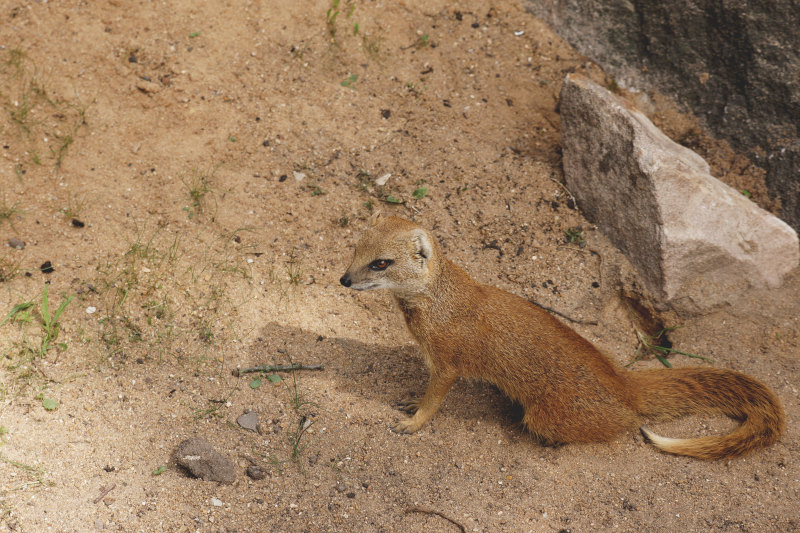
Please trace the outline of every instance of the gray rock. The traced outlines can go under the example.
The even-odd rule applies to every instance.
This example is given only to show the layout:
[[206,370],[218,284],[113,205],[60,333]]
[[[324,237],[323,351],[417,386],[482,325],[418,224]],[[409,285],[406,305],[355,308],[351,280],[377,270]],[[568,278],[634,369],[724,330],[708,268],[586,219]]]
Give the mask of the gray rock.
[[226,457],[214,449],[212,445],[203,438],[196,437],[185,440],[179,444],[175,451],[174,455],[178,464],[186,469],[193,476],[208,481],[216,481],[222,483],[232,483],[235,479],[235,472],[233,463]]
[[25,242],[19,239],[13,237],[8,240],[8,245],[13,248],[16,249],[21,250],[25,248],[26,244]]
[[237,419],[237,424],[241,427],[248,430],[256,432],[259,422],[257,413],[254,411],[247,411],[240,415]]
[[266,473],[257,465],[251,465],[246,468],[246,473],[251,479],[258,480],[264,479],[266,477]]
[[699,313],[728,302],[748,288],[778,287],[786,273],[796,267],[800,258],[797,235],[787,224],[757,206],[738,192],[712,177],[707,164],[699,155],[667,138],[643,115],[626,107],[605,89],[584,78],[568,75],[561,93],[563,156],[566,181],[580,208],[631,260],[650,289],[660,301],[661,307],[668,305],[681,312]]
[[614,76],[620,84],[655,89],[675,97],[693,111],[706,127],[751,157],[753,161],[767,171],[766,182],[771,194],[782,200],[781,217],[800,232],[800,43],[800,10],[796,1],[753,2],[746,0],[681,0],[666,2],[633,2],[625,0],[523,0],[526,8],[542,19],[571,44]]

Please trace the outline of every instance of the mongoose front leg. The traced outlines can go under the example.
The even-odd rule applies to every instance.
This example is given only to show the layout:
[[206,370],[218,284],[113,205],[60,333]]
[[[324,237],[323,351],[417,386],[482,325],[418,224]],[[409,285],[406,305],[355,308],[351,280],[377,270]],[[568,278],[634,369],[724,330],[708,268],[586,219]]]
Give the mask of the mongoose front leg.
[[433,415],[437,410],[452,385],[457,377],[456,372],[445,372],[437,371],[432,373],[428,387],[422,399],[418,401],[411,401],[400,404],[402,410],[409,412],[416,411],[413,416],[397,423],[392,429],[398,433],[413,433],[420,429]]

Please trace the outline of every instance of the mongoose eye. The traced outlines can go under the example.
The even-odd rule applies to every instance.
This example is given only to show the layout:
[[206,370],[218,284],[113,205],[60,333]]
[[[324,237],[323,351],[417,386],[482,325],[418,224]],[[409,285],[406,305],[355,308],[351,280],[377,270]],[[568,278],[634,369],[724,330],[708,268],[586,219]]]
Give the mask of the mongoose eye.
[[384,270],[393,263],[393,260],[379,259],[374,261],[370,264],[370,268],[375,271],[379,271]]

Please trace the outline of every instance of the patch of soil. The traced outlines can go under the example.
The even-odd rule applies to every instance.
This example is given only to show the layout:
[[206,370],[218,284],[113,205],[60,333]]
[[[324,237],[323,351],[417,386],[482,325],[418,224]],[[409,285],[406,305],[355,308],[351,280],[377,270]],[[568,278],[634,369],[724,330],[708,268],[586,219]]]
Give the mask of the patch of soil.
[[[495,388],[481,383],[457,383],[431,423],[410,437],[388,430],[401,415],[394,404],[425,389],[427,372],[388,294],[350,292],[338,284],[368,215],[377,209],[413,219],[436,233],[447,255],[480,281],[500,286],[584,322],[570,325],[622,364],[634,359],[636,336],[626,297],[645,296],[629,263],[579,212],[562,181],[558,97],[564,75],[577,71],[611,87],[613,81],[511,0],[484,2],[249,2],[202,3],[179,0],[170,3],[52,2],[10,4],[0,14],[0,318],[0,373],[0,531],[457,531],[459,523],[468,531],[719,530],[786,531],[798,528],[798,331],[800,277],[795,273],[781,290],[754,292],[730,308],[688,321],[667,314],[673,347],[713,358],[711,365],[751,373],[772,387],[786,406],[789,429],[780,444],[742,459],[710,463],[660,454],[633,433],[606,444],[543,448],[518,427],[518,412]],[[772,207],[749,163],[692,128],[694,123],[651,95],[649,114],[678,141],[697,144],[719,174],[768,208]],[[235,463],[236,482],[225,486],[189,477],[172,459],[179,442],[200,436]],[[690,418],[653,428],[665,435],[694,435],[727,430],[726,421]],[[239,367],[293,363],[325,365],[323,370],[231,375]],[[235,420],[249,408],[259,414],[257,433],[238,426]],[[698,364],[682,356],[670,356],[674,366]],[[586,247],[568,241],[580,227]],[[650,358],[632,368],[659,366]]]

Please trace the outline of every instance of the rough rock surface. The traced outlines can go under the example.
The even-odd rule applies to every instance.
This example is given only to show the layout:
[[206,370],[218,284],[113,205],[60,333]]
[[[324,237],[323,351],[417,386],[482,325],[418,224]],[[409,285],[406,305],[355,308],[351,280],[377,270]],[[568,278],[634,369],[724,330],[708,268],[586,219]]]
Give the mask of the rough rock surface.
[[178,464],[187,469],[192,476],[208,481],[215,481],[223,483],[232,483],[235,479],[235,471],[233,463],[226,457],[217,451],[209,442],[202,438],[194,437],[181,442],[176,449],[174,455]]
[[258,424],[258,415],[255,411],[249,410],[237,417],[237,424],[244,429],[256,432]]
[[581,52],[614,74],[622,85],[634,85],[672,94],[689,107],[716,134],[730,141],[734,147],[745,152],[767,172],[766,180],[771,193],[782,201],[781,217],[800,231],[800,83],[800,10],[796,1],[751,2],[744,0],[679,0],[668,2],[648,2],[625,0],[522,0],[527,9],[545,21]]
[[661,304],[667,304],[681,312],[704,312],[726,302],[750,287],[778,287],[786,273],[795,267],[800,259],[797,235],[786,223],[758,207],[736,191],[711,176],[708,165],[699,155],[667,138],[643,115],[626,107],[605,89],[584,78],[568,75],[561,93],[562,127],[565,177],[583,212],[627,254]]

